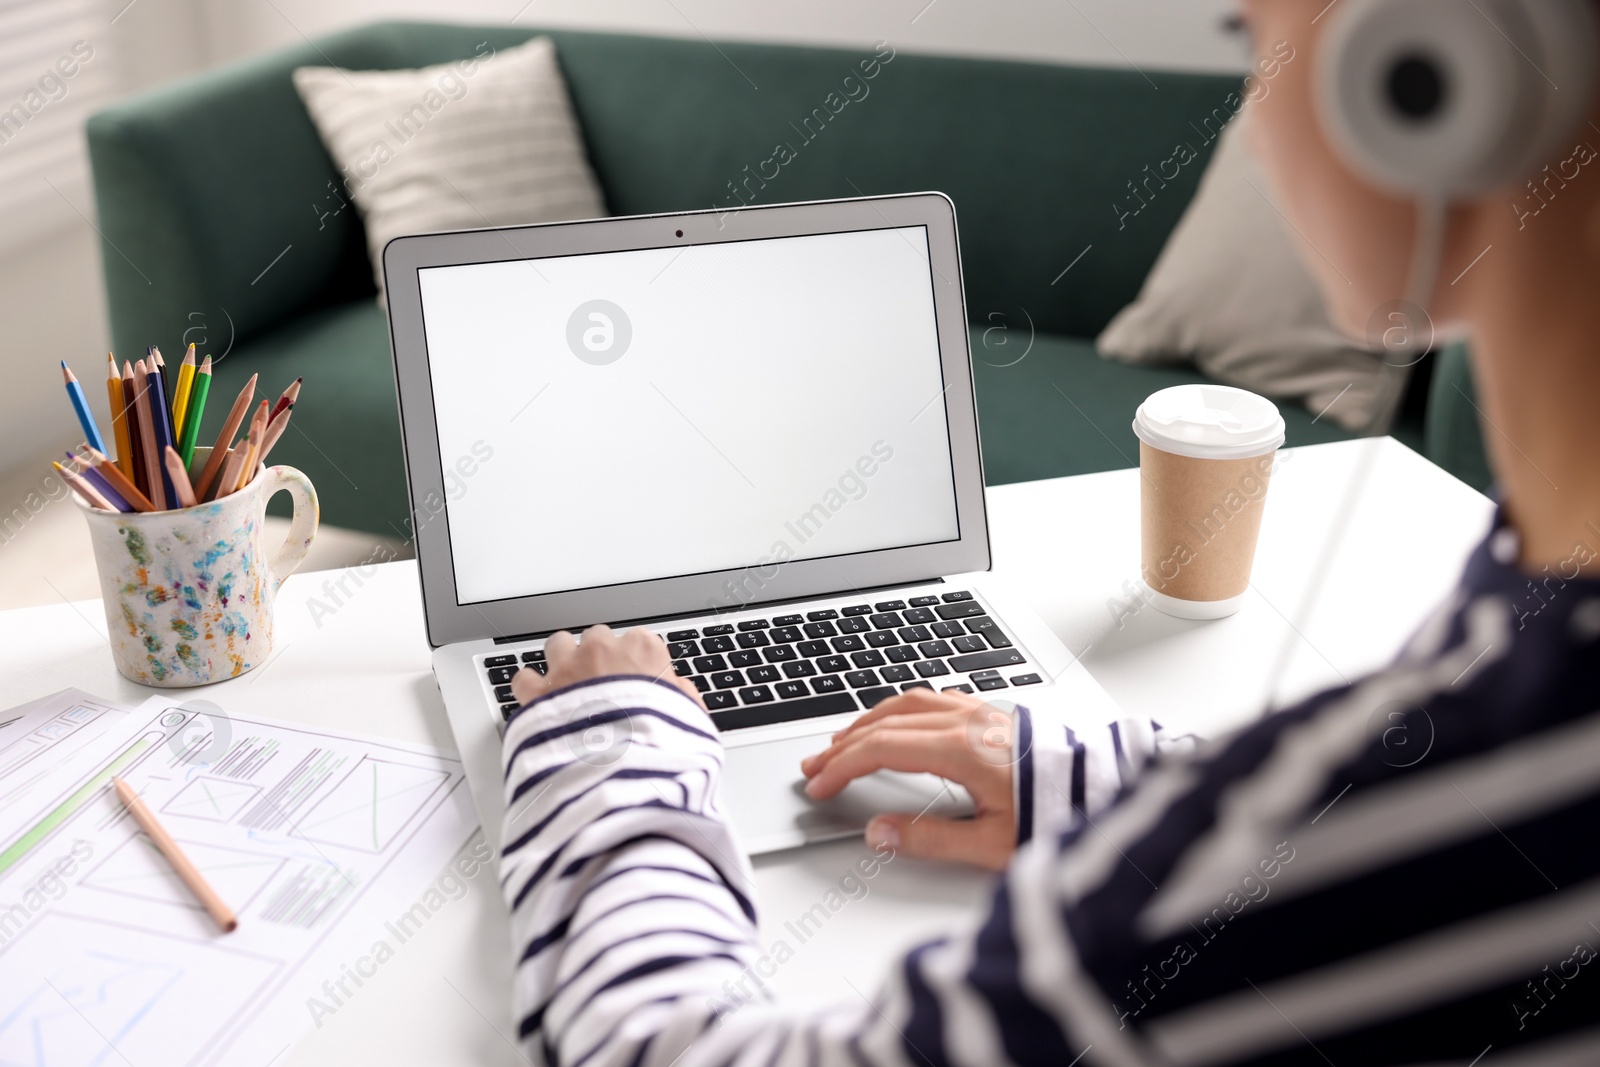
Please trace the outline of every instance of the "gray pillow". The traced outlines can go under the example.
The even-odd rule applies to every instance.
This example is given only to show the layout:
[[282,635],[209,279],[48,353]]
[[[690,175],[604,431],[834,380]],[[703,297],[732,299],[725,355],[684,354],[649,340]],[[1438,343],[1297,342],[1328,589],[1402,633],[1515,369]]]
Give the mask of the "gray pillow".
[[1354,432],[1387,432],[1406,382],[1404,373],[1384,373],[1379,357],[1351,343],[1331,322],[1316,283],[1304,267],[1286,221],[1270,201],[1267,180],[1248,147],[1242,114],[1224,130],[1195,196],[1167,242],[1135,302],[1119,312],[1095,343],[1101,356],[1133,364],[1193,362],[1206,376],[1280,400],[1299,401],[1315,414]]
[[407,234],[596,217],[606,214],[600,191],[585,156],[582,140],[551,40],[541,37],[496,53],[486,45],[468,59],[419,69],[358,71],[327,67],[298,68],[292,79],[326,148],[343,176],[342,186],[322,197],[320,211],[341,211],[348,197],[364,219],[375,278],[382,298],[382,249],[390,239]]

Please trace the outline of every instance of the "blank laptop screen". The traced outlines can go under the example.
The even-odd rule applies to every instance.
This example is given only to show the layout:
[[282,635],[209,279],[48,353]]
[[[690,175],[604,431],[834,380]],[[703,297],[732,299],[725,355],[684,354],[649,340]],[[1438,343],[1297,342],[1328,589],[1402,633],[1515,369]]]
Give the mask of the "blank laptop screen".
[[959,531],[926,230],[912,227],[427,268],[418,273],[446,492],[441,520],[420,500],[418,521],[447,522],[458,598],[464,604],[957,540]]

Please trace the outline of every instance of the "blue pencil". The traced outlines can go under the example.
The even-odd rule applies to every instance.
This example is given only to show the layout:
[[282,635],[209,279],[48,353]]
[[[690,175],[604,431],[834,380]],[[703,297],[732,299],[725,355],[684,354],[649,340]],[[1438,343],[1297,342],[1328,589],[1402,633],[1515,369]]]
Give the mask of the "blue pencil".
[[[158,370],[147,374],[147,387],[149,391],[158,454],[164,454],[166,448],[175,446],[170,413],[163,378]],[[170,476],[162,463],[161,468],[166,509],[176,509],[181,506]]]
[[61,363],[67,393],[86,437],[91,445],[103,453],[107,451],[104,440],[97,426],[82,387],[63,359]]

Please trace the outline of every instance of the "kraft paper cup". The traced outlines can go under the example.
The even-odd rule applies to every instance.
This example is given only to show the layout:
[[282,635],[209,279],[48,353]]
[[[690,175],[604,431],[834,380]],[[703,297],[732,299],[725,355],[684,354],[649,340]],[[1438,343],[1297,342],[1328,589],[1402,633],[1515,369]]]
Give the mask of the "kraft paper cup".
[[[301,562],[314,539],[320,515],[315,491],[307,476],[292,467],[259,467],[247,487],[222,499],[188,508],[144,513],[106,512],[77,501],[89,525],[114,660],[119,672],[137,683],[157,687],[198,686],[238,676],[267,661],[273,643],[273,601],[282,582]],[[270,560],[262,546],[262,523],[268,499],[283,490],[294,499],[289,537]],[[196,471],[202,467],[209,449],[196,449]]]
[[1219,619],[1237,612],[1247,589],[1271,471],[1286,425],[1273,402],[1243,389],[1209,385],[1184,385],[1161,390],[1151,395],[1138,409],[1132,428],[1140,440],[1142,576],[1149,602],[1166,614],[1187,619]]

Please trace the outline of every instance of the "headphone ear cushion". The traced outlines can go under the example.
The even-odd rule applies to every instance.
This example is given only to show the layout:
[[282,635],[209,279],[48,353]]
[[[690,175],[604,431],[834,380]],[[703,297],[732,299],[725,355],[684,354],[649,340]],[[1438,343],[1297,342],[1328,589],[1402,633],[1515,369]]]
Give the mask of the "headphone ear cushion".
[[1376,0],[1345,0],[1324,32],[1315,71],[1317,108],[1327,135],[1353,169],[1378,186],[1412,197],[1453,200],[1482,195],[1533,173],[1576,130],[1594,100],[1600,28],[1590,0]]

